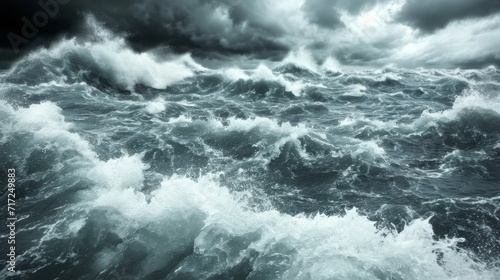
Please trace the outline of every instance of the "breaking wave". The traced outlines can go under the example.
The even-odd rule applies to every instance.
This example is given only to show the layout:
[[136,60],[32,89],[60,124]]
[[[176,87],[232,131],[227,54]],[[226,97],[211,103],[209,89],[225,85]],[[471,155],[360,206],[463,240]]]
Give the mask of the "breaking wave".
[[208,70],[189,55],[158,56],[152,52],[135,53],[122,39],[89,20],[91,37],[66,39],[48,49],[39,50],[19,61],[12,70],[0,76],[0,166],[18,169],[20,216],[18,274],[11,276],[4,267],[0,274],[5,279],[108,279],[129,277],[135,279],[497,279],[500,232],[498,186],[500,178],[499,71],[493,68],[465,71],[384,68],[379,70],[346,70],[332,57],[319,64],[304,48],[292,53],[280,63],[262,63],[249,68],[229,67]]

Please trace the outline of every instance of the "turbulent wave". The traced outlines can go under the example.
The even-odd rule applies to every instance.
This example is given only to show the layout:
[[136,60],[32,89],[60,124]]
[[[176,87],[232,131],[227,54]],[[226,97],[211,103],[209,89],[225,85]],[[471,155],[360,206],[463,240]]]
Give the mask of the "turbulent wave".
[[204,67],[196,63],[188,54],[168,60],[163,60],[151,53],[137,53],[128,48],[124,39],[116,36],[90,20],[88,24],[93,38],[89,41],[82,41],[75,38],[62,41],[51,48],[37,51],[19,62],[7,80],[18,83],[33,83],[57,81],[70,83],[82,80],[93,85],[102,86],[108,85],[127,90],[133,91],[137,84],[159,89],[193,76],[198,71],[203,71]]
[[500,71],[492,67],[479,70],[407,70],[388,67],[377,70],[344,70],[332,57],[318,63],[302,48],[277,64],[263,63],[252,68],[224,67],[217,69],[205,68],[188,55],[161,57],[151,52],[134,53],[121,38],[90,22],[94,34],[88,38],[65,39],[52,47],[32,53],[0,77],[0,166],[18,169],[19,243],[18,273],[13,277],[4,268],[0,273],[6,279],[111,279],[116,276],[137,279],[495,279],[499,278],[500,222],[498,218],[500,170],[500,98]]

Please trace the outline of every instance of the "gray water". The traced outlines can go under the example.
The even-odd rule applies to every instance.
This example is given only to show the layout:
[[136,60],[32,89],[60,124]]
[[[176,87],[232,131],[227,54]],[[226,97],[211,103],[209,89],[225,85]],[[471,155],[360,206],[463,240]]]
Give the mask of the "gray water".
[[[292,54],[281,63],[264,63],[240,70],[241,60],[217,69],[205,68],[188,55],[160,59],[150,54],[135,54],[118,38],[91,41],[66,40],[51,48],[30,54],[0,77],[0,168],[17,168],[17,271],[14,276],[4,268],[0,274],[8,279],[498,279],[500,244],[500,71],[492,67],[474,70],[408,69],[391,68],[352,70],[318,65],[305,54]],[[4,189],[1,201],[8,199]],[[7,242],[2,232],[1,243]]]

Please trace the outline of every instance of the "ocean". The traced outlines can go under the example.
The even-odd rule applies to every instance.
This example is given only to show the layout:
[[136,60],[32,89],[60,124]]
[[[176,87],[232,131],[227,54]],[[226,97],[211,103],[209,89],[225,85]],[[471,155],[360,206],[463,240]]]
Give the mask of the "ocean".
[[[304,48],[281,61],[248,63],[237,60],[210,68],[188,54],[160,57],[152,53],[135,53],[119,38],[102,29],[98,40],[65,39],[49,48],[32,52],[0,76],[0,160],[2,185],[7,186],[7,170],[15,168],[16,261],[14,274],[5,267],[0,273],[1,279],[448,279],[500,279],[500,70],[493,67],[481,69],[405,69],[388,66],[376,69],[344,68],[332,59],[318,64]],[[2,255],[7,254],[8,232],[4,226],[1,237]],[[2,204],[8,200],[8,188],[2,188]],[[2,207],[2,218],[7,216],[7,207]]]

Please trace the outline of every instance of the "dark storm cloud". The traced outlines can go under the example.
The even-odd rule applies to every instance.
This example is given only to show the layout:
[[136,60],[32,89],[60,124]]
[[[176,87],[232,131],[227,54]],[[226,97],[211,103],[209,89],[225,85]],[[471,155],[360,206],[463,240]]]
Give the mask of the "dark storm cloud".
[[350,13],[351,14],[358,14],[364,10],[371,8],[377,4],[380,3],[389,1],[391,0],[373,0],[369,1],[363,0],[336,0],[336,4],[339,8],[344,10]]
[[[56,40],[66,33],[76,33],[80,26],[78,21],[75,21],[76,10],[70,6],[67,0],[59,2],[67,4],[61,4],[53,1],[57,6],[49,7],[51,15],[48,15],[43,9],[48,7],[45,5],[40,6],[39,1],[31,0],[25,1],[4,1],[0,10],[0,68],[7,68],[13,60],[21,56],[26,52],[42,45],[48,46],[54,40]],[[33,33],[33,36],[29,38],[23,35],[23,27],[27,21],[33,24],[33,16],[39,13],[46,15],[46,23],[44,17],[37,18],[39,23],[43,23],[40,28],[36,27],[36,32],[27,28],[28,33]],[[44,0],[43,4],[50,2]]]
[[179,1],[175,0],[161,1],[149,0],[151,1],[143,1],[133,5],[128,11],[111,11],[103,12],[95,10],[98,18],[107,18],[111,21],[122,14],[119,26],[126,26],[126,30],[131,33],[131,41],[139,46],[151,47],[158,44],[167,43],[175,47],[184,47],[188,49],[197,48],[202,48],[206,50],[231,51],[235,53],[272,50],[283,50],[287,48],[275,40],[286,33],[274,19],[266,14],[262,1],[244,1],[240,3],[233,1],[215,1],[191,0]]
[[399,21],[419,29],[424,32],[432,32],[445,27],[451,22],[463,19],[476,18],[491,15],[496,13],[500,13],[500,0],[407,0],[399,14],[398,19]]
[[[8,68],[13,60],[40,46],[47,46],[64,36],[80,36],[86,33],[84,25],[86,15],[91,14],[107,28],[125,38],[135,51],[164,50],[182,53],[189,52],[199,59],[214,60],[230,60],[234,55],[249,58],[273,60],[281,60],[289,51],[302,47],[308,48],[319,61],[332,55],[345,64],[375,65],[400,61],[413,66],[434,62],[444,66],[479,66],[492,62],[497,64],[500,55],[492,45],[500,30],[497,19],[488,16],[500,12],[500,0],[407,0],[399,12],[399,2],[395,0],[305,0],[282,1],[276,0],[26,0],[22,1],[5,1],[0,12],[0,68]],[[57,13],[48,17],[47,23],[37,29],[36,35],[24,40],[7,34],[23,35],[23,27],[27,21],[33,22],[33,16],[44,11],[40,4],[59,3]],[[447,24],[451,22],[471,18],[475,20],[460,23],[459,27]],[[15,45],[20,51],[14,51],[12,38],[16,38]],[[460,52],[467,45],[469,49],[467,53]],[[492,23],[474,24],[486,20]],[[413,32],[418,28],[425,33]],[[472,25],[474,30],[465,33]],[[488,31],[481,24],[494,31]],[[460,29],[449,30],[454,26]],[[438,43],[439,49],[433,48]]]
[[[135,50],[144,50],[162,45],[167,45],[180,52],[188,51],[192,52],[238,54],[253,54],[261,56],[268,51],[270,56],[275,56],[277,52],[286,53],[290,47],[279,40],[288,33],[280,18],[267,12],[270,1],[260,0],[251,1],[233,0],[145,0],[141,1],[127,0],[63,0],[59,0],[65,3],[54,17],[50,17],[48,24],[39,29],[35,38],[21,42],[16,40],[16,48],[26,51],[43,44],[47,44],[65,34],[73,35],[82,32],[78,29],[82,24],[84,15],[89,12],[113,31],[127,34],[127,39]],[[2,38],[0,46],[4,51],[0,53],[0,59],[15,58],[12,43],[12,37],[7,37],[9,33],[22,36],[23,18],[33,21],[33,15],[42,9],[37,1],[7,1],[2,10]],[[58,0],[40,0],[44,3]]]
[[[277,14],[271,7],[280,2],[269,0],[142,0],[31,0],[20,2],[9,1],[3,6],[2,25],[0,47],[4,49],[0,54],[4,58],[8,56],[14,57],[12,41],[6,38],[9,33],[21,34],[24,23],[21,19],[25,17],[32,22],[33,15],[42,9],[39,3],[62,3],[57,14],[49,19],[48,24],[39,30],[37,36],[27,42],[18,42],[16,47],[22,50],[30,50],[41,45],[45,45],[65,34],[73,35],[80,33],[84,15],[89,12],[115,32],[126,33],[129,42],[135,50],[140,51],[166,44],[179,52],[201,52],[205,55],[214,54],[251,54],[258,57],[280,57],[289,51],[296,42],[286,41],[286,37],[293,33],[282,21],[287,14]],[[340,28],[344,26],[340,18],[341,11],[356,14],[380,1],[348,0],[306,0],[303,6],[304,15],[310,23],[329,29]]]
[[500,67],[500,57],[494,55],[494,54],[490,54],[483,57],[476,58],[476,59],[463,62],[457,63],[457,66],[463,69],[474,69],[483,68],[489,66],[495,66],[498,70]]
[[372,7],[378,3],[383,2],[388,0],[375,0],[371,1],[361,0],[307,0],[302,7],[309,22],[325,28],[334,29],[340,28],[345,26],[341,19],[341,12],[344,11],[352,15],[358,14],[364,10]]
[[337,9],[334,1],[328,0],[312,0],[305,2],[303,8],[305,13],[308,18],[309,22],[325,28],[335,29],[344,26],[344,24],[340,18],[341,15]]

